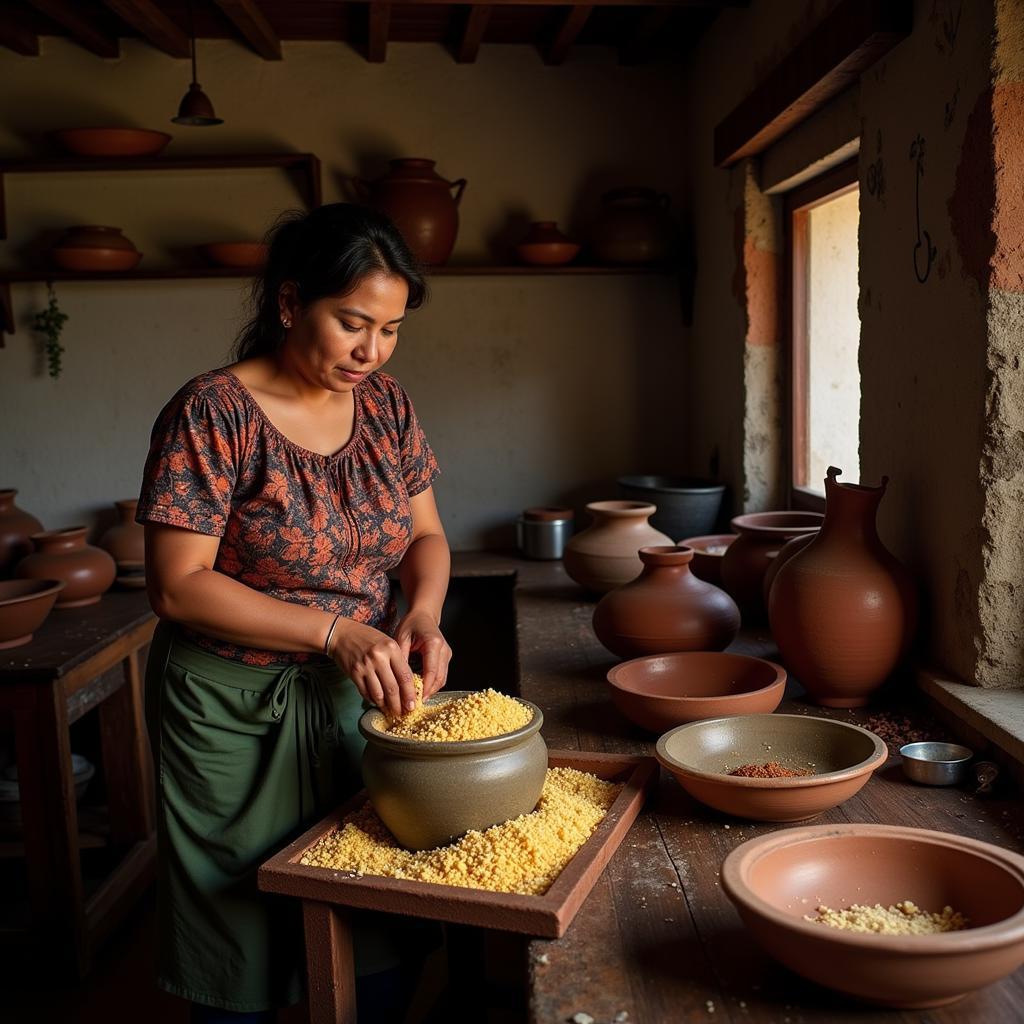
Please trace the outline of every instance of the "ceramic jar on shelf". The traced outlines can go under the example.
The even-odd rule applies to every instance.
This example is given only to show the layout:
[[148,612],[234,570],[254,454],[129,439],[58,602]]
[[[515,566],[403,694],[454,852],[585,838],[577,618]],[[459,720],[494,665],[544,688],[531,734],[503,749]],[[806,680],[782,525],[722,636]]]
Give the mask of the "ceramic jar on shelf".
[[644,567],[639,578],[606,594],[594,609],[593,624],[595,634],[606,648],[623,658],[688,651],[721,651],[734,640],[740,625],[740,613],[734,601],[722,590],[695,577],[689,569],[695,552],[688,548],[671,545],[640,548],[639,555]]
[[523,263],[535,265],[561,265],[571,262],[582,248],[559,231],[554,221],[540,221],[531,223],[525,236],[516,246],[517,255]]
[[585,505],[593,519],[592,524],[569,540],[563,555],[563,563],[569,576],[588,590],[598,593],[605,593],[636,578],[644,568],[638,552],[644,547],[674,544],[672,540],[649,525],[649,518],[657,510],[654,505],[639,501],[595,501]]
[[36,550],[18,563],[15,576],[22,578],[60,580],[66,585],[57,598],[56,607],[78,607],[96,603],[113,582],[116,574],[115,561],[106,551],[86,543],[86,527],[77,527],[36,533],[31,538]]
[[134,521],[138,499],[124,499],[114,502],[119,518],[118,523],[106,530],[97,545],[111,555],[119,568],[126,564],[136,565],[144,561],[145,551],[145,532],[143,527]]
[[88,225],[68,228],[49,252],[56,266],[71,271],[125,271],[133,269],[142,260],[142,255],[130,240],[123,235],[121,229],[116,227]]
[[37,518],[17,506],[15,501],[17,489],[0,489],[0,578],[9,577],[20,560],[32,552],[33,548],[31,536],[42,531],[43,527]]
[[676,229],[668,213],[670,202],[669,196],[649,188],[637,187],[622,187],[603,194],[601,211],[590,232],[590,242],[595,260],[605,264],[654,264],[668,262],[674,254],[677,238]]
[[833,707],[861,707],[892,673],[909,647],[917,622],[917,594],[911,575],[883,545],[876,530],[876,514],[889,480],[885,476],[878,487],[838,482],[841,471],[829,466],[826,482],[826,514],[820,532],[778,569],[771,589],[768,607],[772,631],[785,663],[817,703]]

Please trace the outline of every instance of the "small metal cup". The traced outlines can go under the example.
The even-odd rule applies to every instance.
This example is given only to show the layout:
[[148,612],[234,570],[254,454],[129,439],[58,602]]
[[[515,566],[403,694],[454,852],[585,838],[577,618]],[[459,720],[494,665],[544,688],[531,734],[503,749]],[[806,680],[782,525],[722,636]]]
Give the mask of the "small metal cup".
[[524,516],[517,521],[517,543],[520,551],[526,558],[541,560],[555,560],[561,558],[566,544],[573,532],[573,518],[567,518],[540,520],[529,519]]
[[912,780],[924,785],[942,786],[958,784],[966,777],[967,767],[973,756],[973,751],[962,745],[949,743],[926,741],[907,744],[900,748],[903,771]]

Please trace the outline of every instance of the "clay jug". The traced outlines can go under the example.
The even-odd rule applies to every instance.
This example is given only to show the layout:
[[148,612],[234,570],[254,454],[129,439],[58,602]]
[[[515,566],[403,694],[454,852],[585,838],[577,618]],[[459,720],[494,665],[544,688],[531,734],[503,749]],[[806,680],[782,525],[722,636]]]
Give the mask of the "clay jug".
[[98,545],[112,556],[120,569],[124,563],[139,563],[144,561],[145,551],[145,532],[143,527],[134,521],[138,499],[124,499],[114,503],[118,513],[119,522],[107,530],[99,540]]
[[731,524],[738,537],[727,549],[722,559],[721,568],[723,587],[739,605],[746,621],[751,624],[756,621],[764,621],[766,610],[763,594],[764,576],[771,562],[786,542],[798,536],[815,533],[820,528],[823,517],[820,513],[799,511],[774,511],[742,515],[732,518]]
[[81,526],[37,533],[31,537],[37,550],[17,564],[16,576],[22,578],[62,580],[65,584],[56,603],[56,607],[78,607],[96,603],[114,581],[116,570],[114,559],[104,550],[85,543],[86,527]]
[[617,264],[647,264],[667,262],[673,254],[676,240],[676,231],[667,211],[670,201],[668,195],[647,188],[627,187],[609,191],[602,196],[602,209],[591,229],[590,240],[595,259],[600,263]]
[[637,579],[606,594],[594,609],[593,626],[597,637],[606,648],[623,658],[687,651],[721,651],[734,640],[740,625],[740,613],[735,603],[724,591],[695,577],[689,568],[695,552],[682,546],[653,546],[640,548],[639,555],[644,567]]
[[770,592],[769,612],[772,631],[786,665],[817,703],[831,707],[859,707],[889,677],[908,647],[917,623],[917,594],[910,574],[881,543],[876,530],[876,514],[889,480],[885,476],[877,487],[838,482],[839,469],[830,466],[826,474],[826,517],[818,535],[779,569]]
[[418,261],[426,265],[441,265],[447,261],[454,246],[458,228],[458,208],[466,183],[466,178],[449,182],[434,172],[434,160],[415,158],[390,160],[391,171],[371,183],[355,177],[353,183],[364,202],[388,216],[398,229]]
[[0,578],[5,578],[11,575],[18,561],[30,554],[33,548],[31,536],[43,530],[42,524],[33,516],[15,505],[16,489],[0,489]]
[[773,558],[772,557],[764,576],[763,582],[762,593],[765,607],[767,608],[772,585],[779,570],[788,560],[805,547],[815,537],[817,533],[810,533],[788,540]]
[[639,502],[614,500],[588,503],[586,507],[593,517],[593,523],[568,541],[563,554],[563,562],[568,576],[592,592],[603,593],[625,584],[638,577],[644,566],[638,552],[643,547],[674,544],[672,539],[651,527],[648,521],[657,509],[654,505]]

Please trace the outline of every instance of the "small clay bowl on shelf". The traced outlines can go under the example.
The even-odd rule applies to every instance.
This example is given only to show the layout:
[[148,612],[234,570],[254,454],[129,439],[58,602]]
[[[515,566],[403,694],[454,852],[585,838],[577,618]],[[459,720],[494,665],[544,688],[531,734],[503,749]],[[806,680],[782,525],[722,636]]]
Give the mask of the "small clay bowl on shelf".
[[942,786],[959,784],[966,776],[969,763],[973,757],[973,751],[963,745],[950,743],[925,741],[907,744],[901,747],[900,752],[904,774],[914,781],[925,785]]
[[581,248],[580,244],[569,242],[541,242],[527,243],[517,244],[516,251],[518,256],[523,263],[534,265],[564,265],[570,263],[578,254]]
[[51,257],[56,266],[62,269],[79,272],[102,271],[114,272],[131,270],[138,265],[143,256],[139,251],[121,249],[56,247],[50,250]]
[[48,579],[14,579],[0,581],[0,649],[13,648],[30,642],[34,632],[44,621],[52,609],[59,593],[66,586],[63,581]]
[[[759,821],[792,822],[806,820],[849,799],[867,783],[873,771],[885,763],[888,752],[885,742],[864,728],[838,721],[801,715],[757,714],[699,721],[674,728],[659,738],[656,748],[657,758],[691,797],[726,814]],[[748,777],[729,774],[746,765],[762,766],[773,762],[790,771],[805,771],[810,774],[787,777]]]
[[691,548],[695,553],[690,566],[691,572],[700,579],[721,587],[721,562],[725,552],[738,535],[734,534],[706,535],[688,538],[678,541],[678,546]]
[[200,247],[204,257],[217,266],[257,270],[265,264],[268,251],[267,247],[263,242],[241,241],[219,242],[206,244]]
[[159,155],[171,140],[173,136],[161,131],[131,128],[74,128],[51,133],[54,140],[71,154],[92,157],[128,157]]
[[607,674],[614,704],[621,713],[636,724],[652,732],[661,733],[681,724],[731,715],[768,714],[777,708],[784,694],[787,674],[781,666],[759,658],[725,652],[702,651],[656,655],[633,659],[614,666]]
[[[871,1003],[897,1008],[920,1009],[942,1006],[1009,974],[1024,962],[1024,857],[998,846],[950,833],[899,826],[864,824],[836,824],[778,830],[742,843],[725,858],[721,870],[721,886],[758,944],[798,975]],[[819,905],[841,910],[854,904],[886,907],[909,900],[923,911],[941,912],[947,905],[968,919],[965,929],[934,934],[894,935],[840,930],[814,921]]]

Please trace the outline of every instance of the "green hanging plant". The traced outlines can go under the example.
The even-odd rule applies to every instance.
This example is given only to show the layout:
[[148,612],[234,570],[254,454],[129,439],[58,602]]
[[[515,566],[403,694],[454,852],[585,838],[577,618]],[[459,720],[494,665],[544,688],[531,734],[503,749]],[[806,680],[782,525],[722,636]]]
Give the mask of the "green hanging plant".
[[62,368],[61,360],[64,348],[59,341],[68,315],[60,310],[55,290],[52,285],[48,288],[49,300],[47,308],[35,314],[32,325],[33,330],[43,336],[45,344],[45,350],[49,366],[49,375],[53,378],[58,378]]

